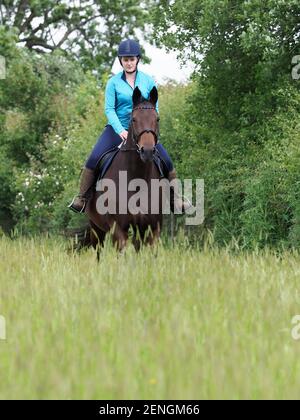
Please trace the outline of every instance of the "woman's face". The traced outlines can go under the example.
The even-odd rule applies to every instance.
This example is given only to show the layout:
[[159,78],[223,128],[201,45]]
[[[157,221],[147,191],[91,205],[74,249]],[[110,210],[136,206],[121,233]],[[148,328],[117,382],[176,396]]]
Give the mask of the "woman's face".
[[126,72],[131,73],[129,72],[133,72],[137,69],[136,68],[138,61],[138,57],[121,57],[121,62],[123,67]]

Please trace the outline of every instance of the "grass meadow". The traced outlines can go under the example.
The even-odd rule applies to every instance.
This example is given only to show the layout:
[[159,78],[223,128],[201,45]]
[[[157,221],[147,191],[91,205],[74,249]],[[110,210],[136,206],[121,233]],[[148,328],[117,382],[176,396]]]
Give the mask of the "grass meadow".
[[300,258],[297,252],[287,252],[277,255],[270,251],[247,253],[233,253],[208,247],[203,250],[191,249],[185,245],[159,246],[156,254],[149,249],[144,249],[137,255],[130,246],[121,257],[107,243],[98,265],[92,249],[77,255],[67,251],[65,242],[54,239],[10,239],[3,237],[0,241],[0,314],[6,319],[6,340],[0,340],[0,399],[268,399],[300,398],[300,342],[291,337],[292,318],[300,312]]

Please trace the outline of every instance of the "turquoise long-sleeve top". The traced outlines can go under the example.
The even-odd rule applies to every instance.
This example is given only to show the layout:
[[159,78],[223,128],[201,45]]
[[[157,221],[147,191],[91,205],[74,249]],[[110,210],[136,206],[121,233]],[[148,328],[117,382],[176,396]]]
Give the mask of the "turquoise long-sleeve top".
[[[107,83],[105,94],[105,115],[107,116],[108,122],[114,129],[117,134],[120,134],[123,130],[128,130],[130,122],[130,117],[133,105],[132,100],[133,90],[134,90],[126,80],[125,72],[122,71],[110,78]],[[137,69],[134,88],[138,86],[144,98],[149,99],[150,92],[154,86],[156,86],[155,82],[152,77],[138,70]],[[158,113],[158,101],[155,107]]]

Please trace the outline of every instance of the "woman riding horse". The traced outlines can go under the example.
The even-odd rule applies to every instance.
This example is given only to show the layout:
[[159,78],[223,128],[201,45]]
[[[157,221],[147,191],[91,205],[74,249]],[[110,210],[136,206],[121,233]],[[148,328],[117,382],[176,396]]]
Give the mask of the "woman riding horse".
[[[80,188],[79,194],[74,198],[69,208],[76,212],[84,213],[89,196],[89,193],[96,181],[96,172],[97,166],[103,154],[114,148],[127,140],[128,130],[132,108],[132,97],[134,89],[138,86],[144,98],[148,98],[151,90],[156,85],[153,79],[148,75],[138,70],[137,68],[141,55],[141,51],[138,42],[131,40],[126,40],[120,43],[118,50],[118,56],[120,63],[124,70],[110,78],[107,84],[105,94],[105,113],[109,122],[105,127],[84,167],[81,175]],[[156,147],[168,171],[168,178],[170,182],[176,178],[176,172],[172,161],[166,150],[159,142]],[[191,206],[190,202],[182,198],[175,194],[173,205],[171,207],[172,212],[176,208],[184,212]],[[158,104],[155,109],[158,111]]]

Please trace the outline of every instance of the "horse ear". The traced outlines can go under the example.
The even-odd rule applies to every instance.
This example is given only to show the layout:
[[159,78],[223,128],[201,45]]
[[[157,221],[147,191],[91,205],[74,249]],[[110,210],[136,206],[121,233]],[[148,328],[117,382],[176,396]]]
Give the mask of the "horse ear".
[[157,102],[158,98],[158,92],[156,87],[154,86],[150,92],[150,94],[149,99],[151,103],[155,106]]
[[140,101],[142,95],[140,90],[138,86],[134,89],[133,96],[133,106],[139,105]]

